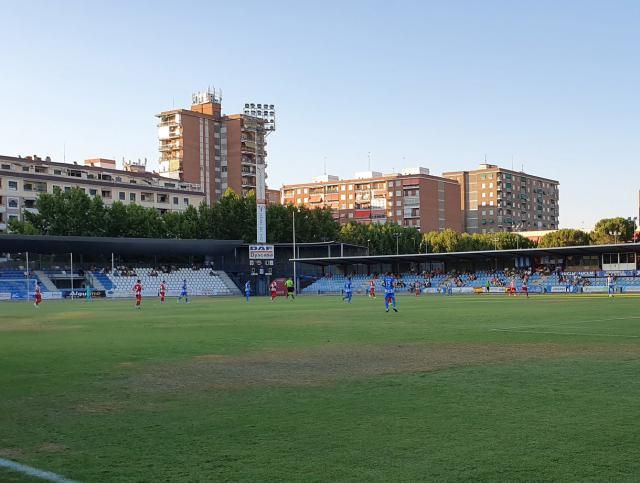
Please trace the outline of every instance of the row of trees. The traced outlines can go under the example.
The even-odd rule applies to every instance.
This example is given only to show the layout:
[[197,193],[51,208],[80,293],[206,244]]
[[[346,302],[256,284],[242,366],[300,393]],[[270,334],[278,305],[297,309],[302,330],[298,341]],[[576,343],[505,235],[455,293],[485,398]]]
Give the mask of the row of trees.
[[[153,208],[146,208],[136,204],[126,205],[118,201],[107,207],[100,197],[91,198],[79,189],[66,191],[57,190],[52,194],[41,194],[36,201],[37,213],[25,212],[23,220],[14,220],[9,223],[9,229],[12,233],[75,236],[161,238],[204,239],[237,239],[252,243],[256,238],[256,201],[254,196],[240,197],[229,189],[219,202],[212,206],[202,204],[198,207],[190,206],[183,212],[160,212]],[[292,206],[268,205],[268,242],[292,242],[292,221],[294,209],[300,222],[295,231],[299,242],[311,242],[336,239],[340,228],[329,210],[319,209],[296,208]]]
[[548,234],[541,238],[538,244],[539,247],[554,247],[608,244],[623,242],[639,241],[637,238],[635,221],[632,219],[620,217],[610,218],[600,220],[595,226],[593,231],[589,232],[573,229],[562,229]]
[[[254,243],[256,236],[256,196],[240,197],[229,189],[213,207],[203,204],[198,207],[190,206],[185,211],[160,213],[155,209],[133,204],[126,205],[118,201],[107,207],[100,197],[91,198],[78,188],[67,191],[56,190],[53,194],[41,194],[36,201],[37,213],[25,212],[24,219],[11,221],[8,226],[11,233],[76,236],[205,239],[236,239]],[[513,233],[472,234],[458,233],[452,230],[436,231],[422,234],[417,229],[394,224],[366,225],[353,222],[341,227],[328,209],[311,209],[304,207],[269,205],[267,209],[268,241],[272,243],[292,242],[293,215],[295,211],[297,242],[341,241],[368,247],[371,254],[471,251],[498,249],[531,248],[536,246],[531,240]],[[547,234],[538,243],[538,247],[557,247],[632,241],[635,229],[635,221],[620,217],[601,220],[590,233],[578,230],[565,229]]]

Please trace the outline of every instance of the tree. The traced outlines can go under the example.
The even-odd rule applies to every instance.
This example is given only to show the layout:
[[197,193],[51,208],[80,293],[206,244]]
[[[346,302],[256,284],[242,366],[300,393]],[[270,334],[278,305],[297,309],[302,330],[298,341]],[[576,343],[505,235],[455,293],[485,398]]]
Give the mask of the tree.
[[39,235],[42,233],[30,223],[22,220],[13,219],[9,221],[8,226],[8,232],[13,234],[30,235]]
[[538,247],[543,248],[574,246],[590,245],[590,239],[589,234],[581,230],[569,229],[561,229],[544,235],[538,242]]
[[[622,217],[612,218],[602,219],[596,223],[594,229],[591,233],[591,238],[594,244],[611,244],[616,242],[625,242],[630,241],[633,239],[635,228],[635,223],[633,220]],[[616,231],[620,235],[610,235],[610,233],[615,233]]]

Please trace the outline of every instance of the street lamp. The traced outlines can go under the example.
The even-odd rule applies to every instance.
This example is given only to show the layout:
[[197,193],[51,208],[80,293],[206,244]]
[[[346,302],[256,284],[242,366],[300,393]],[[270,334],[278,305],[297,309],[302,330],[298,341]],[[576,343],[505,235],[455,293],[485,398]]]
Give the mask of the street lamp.
[[367,239],[367,256],[371,255],[370,254],[370,244],[371,240],[369,239]]
[[293,274],[294,290],[294,294],[297,294],[297,279],[296,260],[297,256],[296,249],[296,239],[295,216],[296,212],[298,209],[297,205],[292,211],[292,238],[293,260],[294,258],[293,265]]
[[400,233],[394,233],[393,236],[395,237],[396,241],[396,255],[400,254],[399,253],[399,239],[401,235]]
[[619,231],[615,230],[616,231],[609,231],[608,234],[615,237],[615,244],[619,243],[618,242],[618,236],[619,236],[623,234]]

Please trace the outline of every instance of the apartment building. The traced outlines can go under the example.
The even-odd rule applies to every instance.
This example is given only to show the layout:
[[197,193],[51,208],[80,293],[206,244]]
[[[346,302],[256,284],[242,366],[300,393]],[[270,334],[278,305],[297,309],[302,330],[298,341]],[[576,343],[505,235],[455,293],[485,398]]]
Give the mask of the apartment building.
[[330,208],[341,225],[353,221],[363,223],[394,223],[409,227],[414,227],[425,232],[450,228],[457,231],[462,231],[462,214],[460,204],[460,185],[454,180],[430,175],[427,168],[408,168],[399,173],[383,175],[377,172],[356,173],[353,179],[341,180],[335,176],[323,176],[316,178],[310,183],[286,185],[281,188],[281,200],[283,204],[305,205],[309,207]]
[[496,165],[484,163],[477,170],[449,172],[443,173],[443,177],[457,181],[460,185],[460,203],[465,231],[469,233],[487,233],[509,231],[524,231],[553,230],[558,228],[559,218],[559,185],[558,181],[508,169],[501,168]]
[[[159,119],[158,130],[160,157],[160,174],[177,180],[202,186],[206,201],[210,204],[215,203],[229,187],[242,196],[256,189],[258,165],[266,164],[266,135],[270,130],[264,126],[267,121],[257,115],[243,114],[223,115],[222,111],[221,96],[214,90],[193,94],[191,109],[166,110],[157,115]],[[273,120],[274,106],[265,104],[265,113]]]
[[199,185],[179,181],[146,171],[145,166],[141,163],[125,163],[124,169],[116,169],[116,161],[102,158],[87,160],[82,164],[53,162],[48,157],[44,159],[37,156],[22,157],[0,156],[0,232],[6,232],[6,223],[12,219],[19,219],[24,211],[36,211],[35,204],[39,193],[53,193],[56,188],[67,191],[77,187],[92,197],[101,197],[106,204],[111,205],[115,200],[126,204],[135,203],[148,208],[156,208],[161,212],[185,210],[189,205],[198,206],[204,199],[204,194]]

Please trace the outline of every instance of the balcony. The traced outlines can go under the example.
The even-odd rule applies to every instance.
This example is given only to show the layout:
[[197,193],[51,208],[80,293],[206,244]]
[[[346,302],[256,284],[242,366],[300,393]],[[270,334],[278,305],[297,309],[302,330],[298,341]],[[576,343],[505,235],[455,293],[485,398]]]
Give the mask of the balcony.
[[182,143],[173,143],[169,144],[160,144],[159,147],[159,151],[162,152],[168,152],[182,149]]

